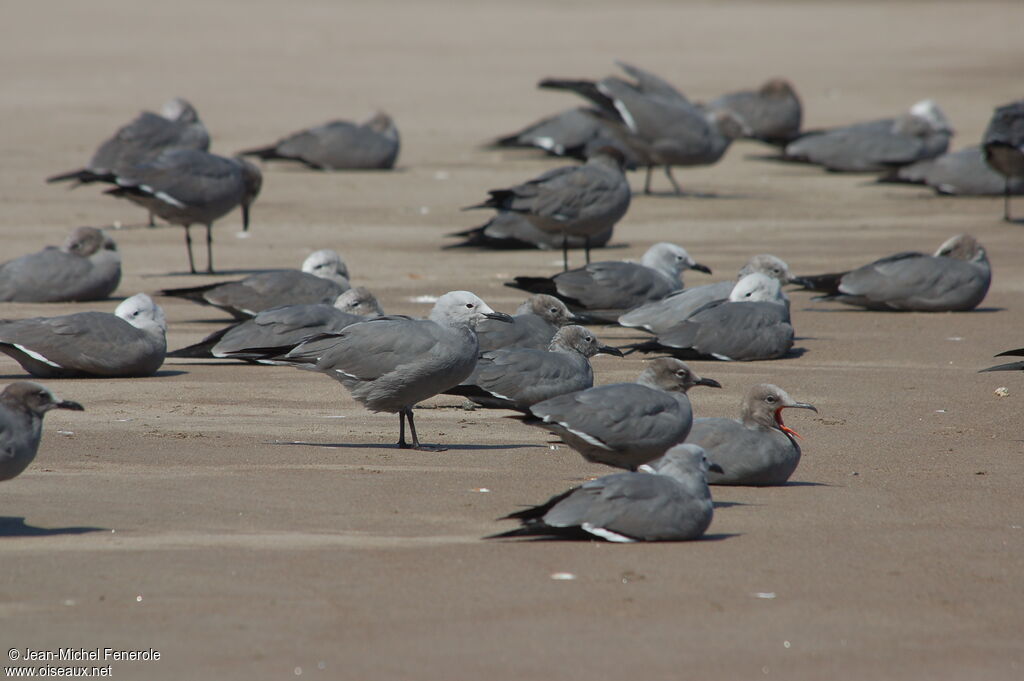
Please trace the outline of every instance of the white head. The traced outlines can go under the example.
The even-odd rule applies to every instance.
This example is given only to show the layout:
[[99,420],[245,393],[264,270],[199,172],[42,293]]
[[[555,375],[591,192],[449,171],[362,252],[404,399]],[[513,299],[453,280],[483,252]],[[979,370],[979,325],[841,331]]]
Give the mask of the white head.
[[198,113],[187,99],[176,97],[163,104],[161,111],[161,115],[166,119],[174,121],[180,120],[184,122],[193,122],[198,120]]
[[348,283],[349,273],[345,263],[337,252],[331,249],[321,249],[310,254],[304,261],[302,265],[302,271],[323,278],[343,283]]
[[466,291],[451,291],[441,296],[435,304],[429,316],[430,320],[444,326],[466,326],[473,328],[481,320],[487,318],[496,319],[511,322],[512,318],[508,315],[496,312],[492,309],[482,300],[473,293]]
[[760,254],[752,257],[741,269],[738,274],[738,279],[752,273],[759,273],[764,274],[777,280],[783,284],[787,283],[791,280],[792,276],[787,263],[775,256],[768,254]]
[[374,295],[367,288],[359,286],[348,290],[339,295],[335,301],[334,307],[344,312],[355,315],[368,316],[378,316],[384,313]]
[[695,444],[679,444],[671,448],[660,458],[650,464],[646,464],[639,467],[641,472],[662,474],[672,478],[684,484],[690,483],[706,487],[706,479],[709,469],[721,473],[722,469],[716,464],[711,464],[703,448]]
[[930,127],[936,132],[946,132],[952,134],[953,130],[948,119],[934,100],[928,99],[915,103],[910,109],[909,113],[913,116],[927,121]]
[[685,269],[693,269],[710,274],[712,270],[696,262],[683,247],[667,242],[661,242],[653,245],[646,251],[641,260],[641,265],[663,272],[675,280]]
[[167,327],[165,315],[161,307],[154,302],[149,296],[143,293],[139,293],[126,299],[116,307],[114,314],[140,330],[162,334],[166,332]]
[[732,290],[729,297],[730,302],[771,302],[785,305],[786,298],[782,290],[779,280],[759,272],[755,272],[744,276],[739,280]]

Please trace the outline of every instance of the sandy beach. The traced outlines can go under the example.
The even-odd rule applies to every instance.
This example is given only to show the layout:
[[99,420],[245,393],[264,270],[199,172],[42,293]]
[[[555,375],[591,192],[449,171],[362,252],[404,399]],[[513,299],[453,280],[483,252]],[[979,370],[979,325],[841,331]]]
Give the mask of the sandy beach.
[[[820,413],[796,412],[786,422],[802,434],[803,460],[788,486],[712,489],[718,507],[708,535],[699,542],[615,545],[596,542],[481,541],[509,527],[495,518],[609,471],[509,417],[512,412],[463,409],[463,399],[431,398],[415,412],[420,439],[450,447],[441,453],[393,449],[398,417],[365,411],[333,380],[284,367],[169,359],[156,377],[124,380],[46,380],[59,397],[82,402],[86,411],[50,413],[37,461],[0,489],[0,640],[19,653],[70,647],[97,650],[113,679],[1011,679],[1024,675],[1024,374],[978,373],[995,353],[1024,345],[1024,226],[1003,222],[1001,198],[941,198],[923,189],[751,159],[768,149],[754,142],[736,143],[717,166],[675,171],[702,198],[672,196],[662,174],[654,176],[658,196],[641,196],[642,174],[629,175],[637,195],[601,259],[638,259],[652,242],[676,241],[715,274],[686,273],[690,285],[731,278],[755,252],[782,256],[799,275],[849,268],[903,250],[934,251],[950,235],[972,233],[986,247],[995,275],[986,301],[970,313],[880,314],[791,296],[800,357],[757,363],[693,362],[724,388],[690,395],[698,416],[734,416],[750,384],[772,381]],[[580,101],[565,92],[538,91],[543,76],[598,78],[613,72],[615,58],[668,78],[695,101],[784,76],[796,84],[810,129],[894,115],[933,97],[953,122],[953,149],[978,143],[994,106],[1022,97],[1024,3],[864,2],[173,2],[8,1],[1,28],[0,261],[56,244],[76,225],[109,226],[125,260],[116,300],[79,304],[0,304],[0,319],[114,309],[120,297],[296,266],[312,249],[336,248],[348,262],[353,281],[374,290],[387,312],[424,315],[430,306],[413,299],[454,289],[472,289],[495,309],[511,313],[526,295],[502,285],[516,275],[551,275],[561,268],[558,252],[442,250],[445,234],[484,223],[488,211],[460,212],[492,189],[518,183],[562,163],[536,153],[481,145]],[[216,276],[189,276],[181,228],[144,228],[145,212],[94,187],[69,190],[43,181],[83,165],[97,145],[141,109],[155,110],[172,95],[193,101],[214,138],[211,150],[227,155],[334,118],[359,119],[385,109],[397,120],[403,147],[395,172],[318,173],[287,164],[264,164],[247,239],[236,211],[215,226]],[[170,348],[192,344],[231,320],[218,310],[162,297]],[[633,380],[643,358],[597,357],[597,383]],[[158,650],[161,659],[104,662],[103,650]],[[598,328],[602,340],[618,345],[642,335],[616,327]],[[28,376],[0,354],[0,385]]]

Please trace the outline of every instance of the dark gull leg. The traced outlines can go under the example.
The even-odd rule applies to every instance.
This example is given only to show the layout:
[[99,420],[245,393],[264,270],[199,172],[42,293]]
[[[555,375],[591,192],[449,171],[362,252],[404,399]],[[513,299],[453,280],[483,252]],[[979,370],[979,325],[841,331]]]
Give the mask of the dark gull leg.
[[568,271],[568,237],[567,232],[563,231],[563,240],[562,244],[563,256],[563,271]]
[[412,449],[427,451],[446,451],[445,447],[437,445],[424,445],[419,442],[414,423],[412,407],[405,409],[404,411],[408,420],[410,432],[412,437]]
[[208,262],[207,273],[214,273],[212,261],[212,223],[206,225],[206,238],[208,257]]
[[1008,222],[1012,222],[1010,214],[1010,177],[1008,174],[1004,179],[1004,221]]
[[646,171],[646,175],[644,187],[644,195],[651,195],[651,183],[653,166],[648,164]]
[[185,233],[185,237],[188,254],[190,273],[196,274],[196,270],[194,266],[194,262],[192,250],[192,240],[190,234],[190,225],[184,225]]
[[675,179],[672,173],[672,169],[670,165],[665,165],[665,173],[672,185],[676,194],[682,196],[683,192],[680,186]]
[[407,448],[410,446],[406,443],[405,436],[405,420],[406,410],[402,410],[398,412],[400,420],[400,436],[397,445],[400,448]]
[[585,238],[585,254],[586,264],[589,265],[591,261],[590,254],[590,250],[589,235],[585,235],[584,240]]

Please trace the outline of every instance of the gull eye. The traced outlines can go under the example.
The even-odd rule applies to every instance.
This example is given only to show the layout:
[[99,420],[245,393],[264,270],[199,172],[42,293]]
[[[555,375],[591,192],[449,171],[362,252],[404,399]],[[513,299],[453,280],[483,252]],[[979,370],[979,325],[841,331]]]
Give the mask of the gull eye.
[[553,314],[553,315],[558,313],[558,312],[557,308],[551,307],[553,308],[549,308],[549,312]]
[[584,338],[585,342],[593,342],[593,337],[589,337],[589,336]]
[[774,395],[769,395],[765,397],[765,401],[768,403],[776,403],[776,399]]
[[470,303],[467,303],[466,306],[467,309],[472,309],[474,308],[474,304]]
[[684,378],[688,375],[687,374],[686,370],[680,369],[675,372],[675,375],[680,378]]

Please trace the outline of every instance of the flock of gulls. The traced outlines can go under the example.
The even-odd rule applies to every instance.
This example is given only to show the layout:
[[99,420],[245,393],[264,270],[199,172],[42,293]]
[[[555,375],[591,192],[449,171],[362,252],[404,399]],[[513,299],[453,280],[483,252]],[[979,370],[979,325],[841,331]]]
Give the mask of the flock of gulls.
[[[927,99],[902,114],[825,130],[804,130],[801,102],[793,86],[781,78],[704,103],[691,101],[664,78],[621,62],[622,73],[595,81],[547,78],[538,86],[572,93],[587,101],[493,141],[493,147],[534,147],[552,156],[578,159],[514,186],[495,189],[469,209],[494,210],[493,218],[444,247],[562,249],[563,271],[548,277],[516,277],[506,284],[530,294],[513,315],[497,312],[468,290],[441,294],[426,319],[386,314],[370,290],[350,284],[346,262],[333,250],[314,251],[300,266],[224,282],[156,292],[225,311],[234,321],[195,344],[168,353],[163,309],[145,292],[127,298],[113,310],[0,321],[0,349],[36,378],[153,376],[167,357],[234,359],[248,363],[296,367],[335,378],[365,408],[399,415],[398,447],[444,449],[419,442],[413,406],[438,394],[462,395],[481,409],[512,410],[523,423],[555,434],[588,461],[622,469],[506,517],[519,526],[491,537],[554,536],[623,542],[697,539],[713,519],[710,485],[785,485],[802,456],[796,433],[782,418],[784,409],[818,410],[771,383],[748,388],[736,419],[695,417],[688,393],[695,387],[722,388],[715,379],[698,376],[683,360],[763,361],[793,353],[794,333],[785,286],[818,293],[820,299],[875,310],[940,312],[972,310],[984,300],[992,277],[985,249],[970,234],[953,235],[932,254],[904,251],[843,272],[795,276],[784,261],[770,254],[755,254],[727,281],[684,287],[684,272],[712,273],[676,243],[653,243],[639,262],[591,261],[591,250],[605,246],[635,198],[624,173],[644,169],[644,194],[652,193],[653,170],[662,168],[674,194],[685,194],[672,169],[716,163],[737,138],[757,139],[772,150],[757,159],[818,165],[832,172],[877,172],[879,181],[921,184],[947,194],[1004,196],[1004,219],[1010,221],[1010,196],[1024,193],[1024,100],[996,108],[980,145],[948,152],[953,130],[939,106]],[[175,98],[159,114],[143,112],[102,143],[84,168],[52,176],[48,181],[106,185],[106,194],[134,202],[156,218],[184,228],[190,272],[196,272],[190,227],[205,226],[208,273],[214,273],[212,225],[237,207],[248,230],[250,209],[260,192],[264,173],[249,158],[299,163],[316,170],[387,170],[395,165],[401,144],[394,120],[380,112],[361,123],[334,121],[289,135],[275,143],[225,157],[209,152],[210,137],[193,105]],[[0,302],[105,301],[119,286],[122,263],[114,240],[101,229],[78,226],[62,244],[0,264]],[[35,382],[17,381],[0,392],[0,481],[16,477],[31,463],[40,444],[42,416],[51,409],[84,409]],[[633,382],[595,385],[592,356],[657,353]],[[610,347],[585,325],[616,325],[648,332],[651,338],[624,347]],[[585,265],[570,270],[569,249],[584,249]],[[1020,360],[985,371],[1024,369]]]

